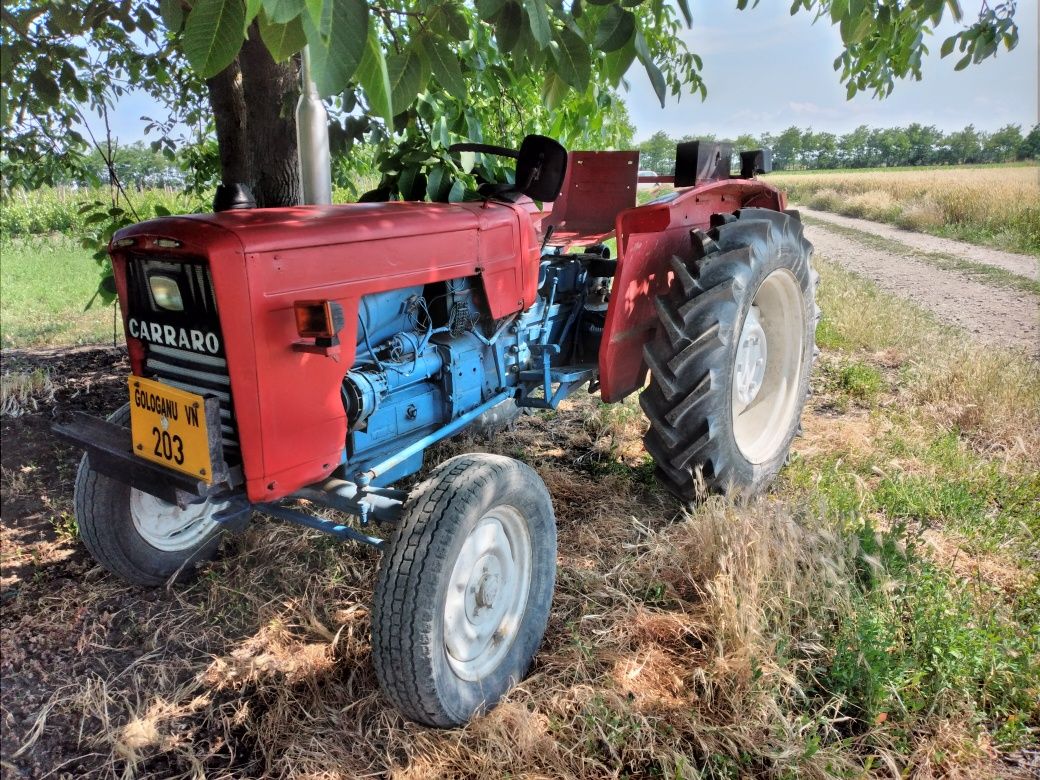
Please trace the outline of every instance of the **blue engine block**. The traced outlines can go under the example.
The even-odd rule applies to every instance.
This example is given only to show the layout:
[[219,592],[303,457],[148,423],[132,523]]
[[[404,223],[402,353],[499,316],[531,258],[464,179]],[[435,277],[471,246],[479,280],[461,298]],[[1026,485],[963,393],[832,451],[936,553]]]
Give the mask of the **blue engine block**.
[[343,384],[343,398],[349,422],[342,477],[366,485],[388,485],[421,469],[424,448],[468,426],[481,414],[512,397],[520,405],[554,408],[569,391],[595,378],[595,363],[574,363],[581,353],[598,349],[598,343],[587,344],[590,327],[582,327],[583,314],[594,321],[589,290],[609,286],[609,279],[593,278],[587,269],[588,259],[603,255],[550,255],[541,260],[539,298],[531,308],[496,323],[489,318],[481,302],[480,284],[465,278],[424,288],[411,287],[364,297],[359,312],[357,357]]

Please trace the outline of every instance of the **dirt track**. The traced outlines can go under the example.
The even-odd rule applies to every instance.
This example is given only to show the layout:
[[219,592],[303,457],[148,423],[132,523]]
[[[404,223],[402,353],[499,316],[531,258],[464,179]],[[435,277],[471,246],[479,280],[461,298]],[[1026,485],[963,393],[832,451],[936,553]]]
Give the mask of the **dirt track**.
[[[942,321],[963,329],[979,340],[996,345],[1022,348],[1040,359],[1040,295],[993,281],[976,279],[964,272],[943,268],[924,258],[928,255],[937,255],[978,265],[998,268],[1027,280],[1037,280],[1040,263],[1034,258],[912,232],[881,224],[807,209],[799,209],[807,221],[806,234],[815,246],[817,254],[875,282],[881,289],[907,299],[932,312]],[[857,237],[855,231],[869,235]],[[883,249],[876,239],[885,241]]]

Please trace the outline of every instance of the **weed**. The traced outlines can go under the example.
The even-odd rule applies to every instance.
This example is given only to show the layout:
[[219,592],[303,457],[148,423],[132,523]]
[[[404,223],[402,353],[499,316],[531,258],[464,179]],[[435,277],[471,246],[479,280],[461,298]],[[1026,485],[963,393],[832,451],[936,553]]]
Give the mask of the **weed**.
[[70,512],[61,512],[60,514],[51,516],[50,522],[59,538],[70,541],[78,540],[79,534],[78,525],[75,516]]

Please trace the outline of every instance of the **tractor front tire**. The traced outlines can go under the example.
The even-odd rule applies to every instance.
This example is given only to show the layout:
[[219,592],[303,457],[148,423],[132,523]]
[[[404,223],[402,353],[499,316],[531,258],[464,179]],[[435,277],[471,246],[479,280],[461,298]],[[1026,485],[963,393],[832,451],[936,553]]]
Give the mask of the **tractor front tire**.
[[[105,569],[133,585],[158,586],[173,578],[180,582],[194,576],[196,566],[214,557],[219,547],[221,528],[213,516],[227,504],[210,500],[183,509],[96,471],[91,465],[88,455],[83,455],[78,469],[74,492],[74,507],[80,537],[91,556]],[[130,419],[129,405],[125,405],[108,417],[108,421],[127,426]]]
[[555,581],[556,559],[556,526],[550,496],[541,478],[528,466],[510,458],[488,454],[466,454],[447,460],[409,494],[401,521],[380,564],[372,613],[372,654],[377,677],[386,696],[407,718],[434,727],[454,727],[493,707],[505,693],[524,677],[540,644],[547,625]]
[[800,423],[815,353],[815,328],[820,313],[814,301],[818,277],[811,265],[812,246],[804,237],[798,213],[748,207],[730,215],[716,215],[711,231],[693,233],[693,252],[689,258],[672,258],[673,274],[668,293],[657,299],[660,327],[643,351],[652,379],[639,400],[650,424],[643,443],[656,462],[659,481],[680,500],[690,502],[710,492],[748,498],[765,491],[783,465]]

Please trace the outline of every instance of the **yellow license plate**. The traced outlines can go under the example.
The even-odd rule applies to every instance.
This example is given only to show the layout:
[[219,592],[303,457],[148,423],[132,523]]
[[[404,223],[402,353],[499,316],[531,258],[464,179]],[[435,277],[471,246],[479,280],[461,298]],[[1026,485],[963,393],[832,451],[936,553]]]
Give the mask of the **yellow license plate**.
[[207,482],[213,480],[204,400],[202,396],[141,377],[131,376],[129,382],[131,430],[134,453],[141,457]]

